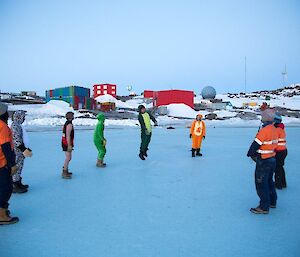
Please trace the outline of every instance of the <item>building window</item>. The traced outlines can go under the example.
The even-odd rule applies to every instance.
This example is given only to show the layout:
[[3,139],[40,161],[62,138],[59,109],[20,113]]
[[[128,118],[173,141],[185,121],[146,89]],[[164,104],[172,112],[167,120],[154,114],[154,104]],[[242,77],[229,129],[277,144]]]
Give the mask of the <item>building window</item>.
[[115,90],[115,86],[112,86],[112,90]]
[[101,86],[99,85],[98,84],[97,89],[101,89]]
[[107,85],[105,85],[104,84],[103,89],[107,89]]
[[98,89],[97,94],[101,94],[101,91],[99,90]]
[[112,91],[112,94],[115,94],[115,91]]
[[107,94],[107,90],[104,90],[104,94]]

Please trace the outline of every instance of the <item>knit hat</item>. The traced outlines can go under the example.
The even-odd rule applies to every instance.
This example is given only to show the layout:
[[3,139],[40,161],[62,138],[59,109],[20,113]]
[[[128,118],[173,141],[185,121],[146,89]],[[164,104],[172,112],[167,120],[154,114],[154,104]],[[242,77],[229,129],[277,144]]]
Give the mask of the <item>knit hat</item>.
[[138,110],[140,113],[142,109],[145,109],[145,106],[144,105],[140,105],[138,106]]
[[274,122],[275,114],[275,110],[273,109],[268,108],[268,109],[261,111],[261,121],[264,122]]
[[5,104],[0,102],[0,116],[6,113],[8,109],[8,106]]

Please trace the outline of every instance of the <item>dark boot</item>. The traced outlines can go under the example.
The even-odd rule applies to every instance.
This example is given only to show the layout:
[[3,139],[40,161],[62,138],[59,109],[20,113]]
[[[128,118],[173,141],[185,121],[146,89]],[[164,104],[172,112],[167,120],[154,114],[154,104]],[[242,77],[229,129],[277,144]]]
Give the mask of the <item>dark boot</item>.
[[202,154],[200,152],[200,148],[196,150],[196,156],[202,156]]
[[146,150],[143,155],[146,157],[148,157],[147,150]]
[[192,157],[195,157],[195,153],[196,149],[192,148]]
[[140,151],[139,156],[141,160],[145,160],[144,154],[141,152]]
[[7,225],[17,223],[19,221],[18,217],[10,217],[10,215],[6,212],[8,211],[4,208],[0,208],[0,225]]
[[25,188],[21,186],[20,187],[20,182],[13,182],[13,193],[26,193],[28,190]]
[[28,189],[29,187],[29,185],[24,184],[26,185],[22,184],[22,177],[19,182],[19,186],[23,188]]
[[65,179],[71,179],[72,177],[72,175],[67,172],[69,171],[63,168],[62,173],[62,178]]

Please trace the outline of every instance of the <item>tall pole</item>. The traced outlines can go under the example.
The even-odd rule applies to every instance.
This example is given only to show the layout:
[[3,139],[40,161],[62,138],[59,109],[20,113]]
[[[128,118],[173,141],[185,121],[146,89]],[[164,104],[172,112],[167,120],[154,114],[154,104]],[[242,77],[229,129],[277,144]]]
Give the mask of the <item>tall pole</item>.
[[247,91],[247,58],[245,55],[245,79],[244,83],[245,89],[245,95]]
[[283,72],[282,71],[283,83],[283,87],[285,87],[287,83],[287,71],[286,66],[285,64],[285,68]]

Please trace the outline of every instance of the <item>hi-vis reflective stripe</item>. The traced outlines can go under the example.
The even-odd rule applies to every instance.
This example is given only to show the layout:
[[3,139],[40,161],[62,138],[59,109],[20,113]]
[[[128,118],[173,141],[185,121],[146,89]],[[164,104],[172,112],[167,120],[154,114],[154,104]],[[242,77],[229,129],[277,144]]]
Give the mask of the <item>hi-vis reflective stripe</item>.
[[272,150],[257,150],[258,153],[263,154],[272,154],[275,152]]
[[278,146],[286,146],[286,139],[284,138],[279,138],[278,141]]
[[260,145],[268,145],[277,144],[278,142],[278,140],[267,141],[263,141],[263,142],[258,139],[259,138],[255,138],[255,141]]
[[260,145],[264,144],[257,138],[255,138],[255,142],[256,142]]

